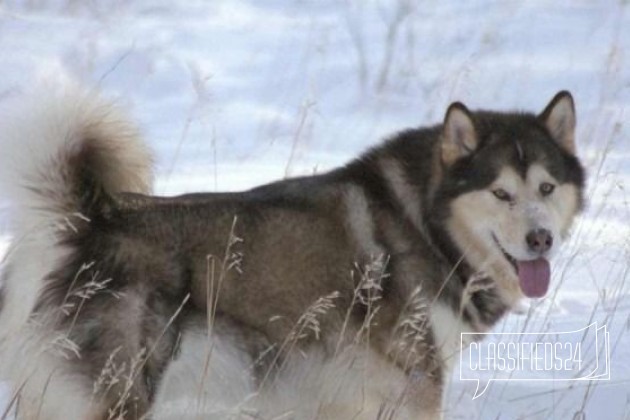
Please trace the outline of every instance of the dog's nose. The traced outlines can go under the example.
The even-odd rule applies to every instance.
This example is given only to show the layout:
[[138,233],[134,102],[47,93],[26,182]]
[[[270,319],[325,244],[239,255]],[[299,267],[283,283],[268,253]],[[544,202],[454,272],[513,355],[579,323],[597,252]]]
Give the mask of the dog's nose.
[[529,250],[539,254],[542,254],[550,249],[553,243],[553,239],[552,235],[550,231],[546,229],[536,229],[529,232],[526,236],[526,240]]

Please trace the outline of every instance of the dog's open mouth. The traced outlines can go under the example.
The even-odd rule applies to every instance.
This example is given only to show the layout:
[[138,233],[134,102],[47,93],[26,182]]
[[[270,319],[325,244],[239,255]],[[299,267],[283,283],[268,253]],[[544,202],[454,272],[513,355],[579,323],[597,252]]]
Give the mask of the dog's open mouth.
[[550,282],[550,265],[547,259],[540,257],[534,260],[527,260],[519,261],[507,252],[501,245],[493,233],[493,239],[505,257],[514,268],[518,275],[520,288],[525,296],[532,298],[538,298],[544,296],[548,290]]

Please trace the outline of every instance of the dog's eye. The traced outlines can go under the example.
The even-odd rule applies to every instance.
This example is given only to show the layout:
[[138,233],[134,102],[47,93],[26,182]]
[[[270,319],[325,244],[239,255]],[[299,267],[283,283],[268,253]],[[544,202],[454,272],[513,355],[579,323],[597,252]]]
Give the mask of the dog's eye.
[[539,188],[540,192],[543,196],[547,196],[551,194],[554,191],[555,187],[556,186],[550,183],[544,182],[540,184]]
[[503,189],[499,188],[492,191],[495,197],[500,200],[503,201],[511,201],[512,199],[511,195]]

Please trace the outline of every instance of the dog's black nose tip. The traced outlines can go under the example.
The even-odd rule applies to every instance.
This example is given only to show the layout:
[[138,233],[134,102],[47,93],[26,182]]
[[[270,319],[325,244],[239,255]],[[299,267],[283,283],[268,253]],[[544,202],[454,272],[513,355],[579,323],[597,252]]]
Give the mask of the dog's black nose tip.
[[539,254],[542,254],[550,249],[553,243],[553,237],[550,231],[546,229],[536,229],[529,232],[526,236],[526,240],[529,250]]

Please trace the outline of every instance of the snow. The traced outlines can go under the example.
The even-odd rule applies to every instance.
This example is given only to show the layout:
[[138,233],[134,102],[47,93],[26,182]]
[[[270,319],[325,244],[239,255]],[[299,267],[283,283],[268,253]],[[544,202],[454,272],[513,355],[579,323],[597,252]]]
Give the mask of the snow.
[[[156,192],[167,195],[190,191],[239,190],[289,175],[305,174],[332,168],[402,128],[439,122],[448,103],[458,99],[471,107],[540,110],[559,89],[571,89],[578,107],[578,150],[589,172],[588,205],[563,253],[555,260],[550,298],[534,303],[529,324],[524,316],[511,315],[496,331],[558,331],[585,327],[592,319],[609,326],[612,350],[611,381],[571,385],[535,382],[492,383],[484,396],[472,402],[473,385],[459,381],[455,372],[448,394],[446,418],[568,418],[583,410],[587,417],[624,418],[630,414],[630,336],[627,331],[630,321],[628,196],[626,190],[630,176],[630,129],[627,122],[630,102],[630,22],[628,1],[613,0],[594,2],[584,0],[512,2],[474,1],[383,1],[281,0],[149,1],[5,0],[0,6],[0,101],[25,89],[37,78],[61,72],[95,85],[130,108],[156,152],[159,177]],[[0,211],[0,229],[6,224]]]

